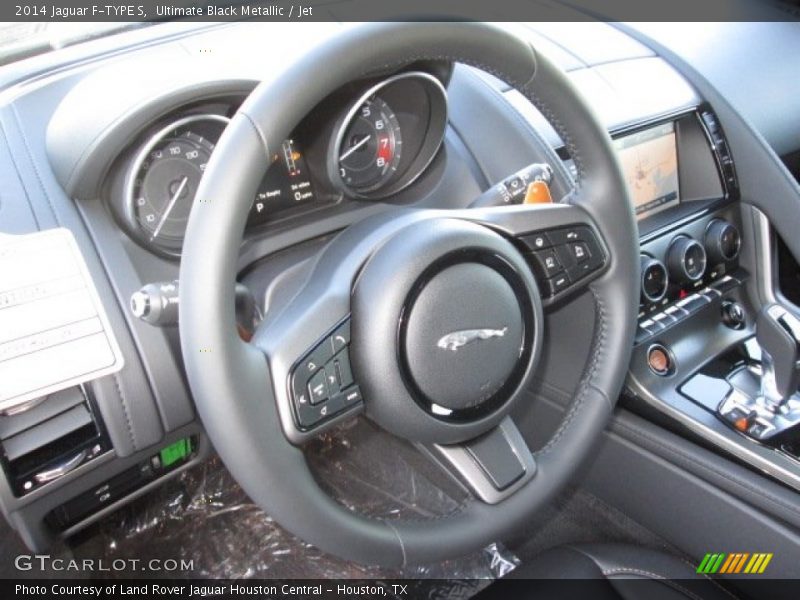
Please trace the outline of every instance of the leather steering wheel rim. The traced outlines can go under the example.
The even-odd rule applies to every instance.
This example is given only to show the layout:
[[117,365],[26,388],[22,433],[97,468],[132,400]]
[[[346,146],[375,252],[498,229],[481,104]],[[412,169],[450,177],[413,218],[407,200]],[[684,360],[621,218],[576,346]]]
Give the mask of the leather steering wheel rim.
[[[594,447],[611,413],[624,380],[631,351],[638,304],[638,239],[633,210],[607,132],[562,72],[520,37],[491,25],[471,23],[392,23],[367,25],[343,30],[291,64],[278,78],[260,84],[240,108],[217,145],[197,193],[186,234],[180,273],[180,337],[188,380],[205,429],[227,467],[253,500],[286,529],[324,550],[352,561],[390,566],[426,563],[465,554],[512,533],[561,489]],[[576,188],[568,201],[589,215],[609,250],[609,268],[587,287],[595,307],[595,325],[589,357],[572,404],[555,434],[535,455],[538,468],[534,479],[497,505],[472,500],[455,513],[432,521],[389,521],[361,516],[340,505],[319,488],[306,464],[302,449],[287,442],[278,413],[270,371],[264,353],[236,336],[233,292],[238,252],[252,198],[272,154],[301,119],[327,95],[345,83],[372,73],[392,71],[416,61],[437,59],[465,63],[494,74],[519,90],[534,103],[560,134],[577,168]]]

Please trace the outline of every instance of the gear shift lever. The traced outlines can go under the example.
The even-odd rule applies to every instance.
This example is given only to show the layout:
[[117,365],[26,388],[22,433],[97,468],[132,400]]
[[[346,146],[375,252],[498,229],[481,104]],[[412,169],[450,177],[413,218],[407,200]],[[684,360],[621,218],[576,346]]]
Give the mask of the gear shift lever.
[[784,439],[787,435],[795,436],[800,427],[800,394],[797,389],[800,382],[800,320],[781,305],[773,303],[763,308],[756,319],[756,340],[761,349],[760,368],[751,363],[743,368],[737,368],[726,378],[731,388],[717,409],[719,416],[742,434],[762,442]]
[[761,393],[765,407],[774,412],[778,412],[798,390],[800,383],[800,320],[777,303],[765,307],[759,314],[756,325],[756,339],[762,350],[762,370]]

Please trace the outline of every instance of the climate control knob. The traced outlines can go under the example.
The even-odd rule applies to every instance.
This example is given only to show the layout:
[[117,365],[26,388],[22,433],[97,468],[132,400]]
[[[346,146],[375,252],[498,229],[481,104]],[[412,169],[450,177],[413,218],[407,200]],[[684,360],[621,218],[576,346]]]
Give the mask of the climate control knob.
[[667,261],[670,277],[681,283],[690,283],[698,281],[702,278],[706,268],[707,258],[703,245],[696,240],[688,236],[683,235],[677,237],[671,242],[667,254]]
[[705,247],[712,265],[733,260],[738,256],[741,245],[741,237],[738,229],[731,223],[723,219],[713,219],[709,224],[706,230],[705,237]]
[[659,260],[643,254],[640,259],[641,269],[641,297],[643,302],[655,303],[661,300],[666,294],[668,285],[668,274],[665,265]]

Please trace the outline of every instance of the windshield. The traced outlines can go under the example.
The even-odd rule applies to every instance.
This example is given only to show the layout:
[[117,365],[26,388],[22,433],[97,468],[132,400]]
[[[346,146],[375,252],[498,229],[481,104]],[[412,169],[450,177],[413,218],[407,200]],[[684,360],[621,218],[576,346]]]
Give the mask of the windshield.
[[93,23],[86,22],[74,23],[65,22],[55,23],[37,22],[39,23],[0,23],[0,65],[2,65],[77,43],[129,29],[148,25],[148,23],[137,22]]

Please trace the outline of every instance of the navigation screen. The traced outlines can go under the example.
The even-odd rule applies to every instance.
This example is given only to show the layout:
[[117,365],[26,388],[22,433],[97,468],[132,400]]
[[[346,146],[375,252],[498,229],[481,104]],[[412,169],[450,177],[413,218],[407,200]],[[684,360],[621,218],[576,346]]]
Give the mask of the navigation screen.
[[636,214],[638,219],[673,206],[679,203],[679,190],[675,128],[674,123],[670,122],[617,139],[614,142],[623,171],[634,205]]

